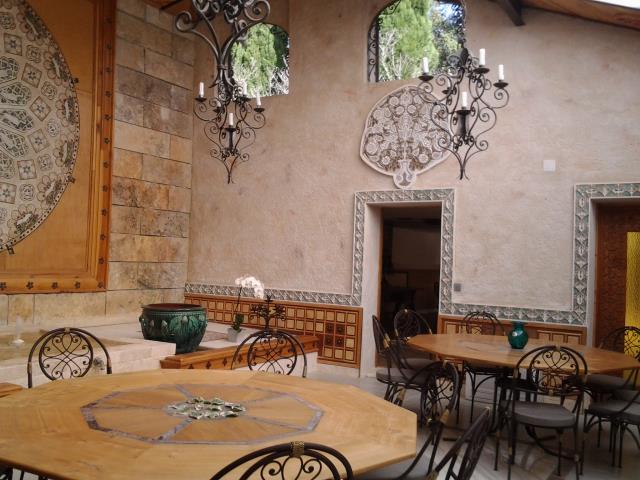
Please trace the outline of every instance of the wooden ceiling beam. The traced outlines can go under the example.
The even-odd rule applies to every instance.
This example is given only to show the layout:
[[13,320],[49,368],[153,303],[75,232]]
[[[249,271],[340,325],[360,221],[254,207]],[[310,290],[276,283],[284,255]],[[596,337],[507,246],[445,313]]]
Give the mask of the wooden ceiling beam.
[[522,16],[522,4],[520,0],[492,0],[493,2],[498,4],[507,14],[515,26],[520,26],[525,25]]

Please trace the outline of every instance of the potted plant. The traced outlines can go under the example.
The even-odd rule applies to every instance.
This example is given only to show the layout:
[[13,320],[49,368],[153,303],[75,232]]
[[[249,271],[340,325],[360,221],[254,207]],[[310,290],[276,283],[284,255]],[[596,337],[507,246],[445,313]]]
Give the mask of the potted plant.
[[243,290],[251,288],[254,298],[264,298],[264,286],[262,282],[252,276],[245,275],[236,279],[235,283],[239,288],[237,297],[232,316],[232,322],[231,327],[227,329],[227,337],[230,342],[236,342],[238,336],[242,329],[241,327],[244,322],[245,318],[244,314],[239,313],[240,301]]

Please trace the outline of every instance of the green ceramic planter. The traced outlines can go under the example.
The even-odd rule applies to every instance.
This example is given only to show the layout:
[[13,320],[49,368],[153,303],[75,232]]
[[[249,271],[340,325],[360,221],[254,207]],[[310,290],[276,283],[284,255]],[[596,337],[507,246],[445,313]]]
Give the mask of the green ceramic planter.
[[139,319],[143,335],[145,339],[172,343],[176,343],[176,354],[188,353],[195,351],[203,337],[207,324],[205,309],[199,305],[183,304],[162,303],[142,306],[142,313]]

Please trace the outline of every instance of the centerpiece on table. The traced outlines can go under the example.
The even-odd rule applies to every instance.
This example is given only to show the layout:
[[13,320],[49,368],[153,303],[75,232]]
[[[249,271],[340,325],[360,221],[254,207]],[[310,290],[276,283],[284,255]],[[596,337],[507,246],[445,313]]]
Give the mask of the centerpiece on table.
[[238,293],[237,298],[232,315],[232,325],[227,331],[228,340],[236,343],[238,334],[241,332],[243,324],[245,320],[245,315],[239,311],[240,307],[240,302],[243,291],[251,291],[253,297],[255,298],[264,299],[264,284],[253,276],[245,275],[236,279],[235,283],[238,288]]

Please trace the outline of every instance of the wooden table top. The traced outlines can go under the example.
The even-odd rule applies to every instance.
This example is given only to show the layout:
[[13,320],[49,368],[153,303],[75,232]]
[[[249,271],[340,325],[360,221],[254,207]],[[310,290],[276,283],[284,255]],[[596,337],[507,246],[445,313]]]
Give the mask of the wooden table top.
[[[443,358],[471,361],[513,368],[517,365],[518,360],[526,353],[534,348],[552,344],[548,341],[530,339],[524,349],[520,350],[511,348],[506,337],[502,336],[463,334],[434,334],[418,335],[410,339],[408,343],[414,348],[435,354]],[[581,353],[586,360],[589,373],[611,373],[629,369],[640,369],[640,362],[625,354],[582,345],[555,342],[556,345],[569,347]]]
[[[351,463],[356,474],[413,457],[416,450],[416,415],[357,388],[296,377],[246,371],[200,370],[158,370],[56,381],[0,399],[0,464],[7,464],[49,477],[69,479],[207,479],[228,463],[254,450],[270,445],[298,440],[325,444],[343,453]],[[245,406],[246,410],[234,418],[190,418],[181,415],[170,406],[180,404],[192,396],[210,399],[215,397]]]

